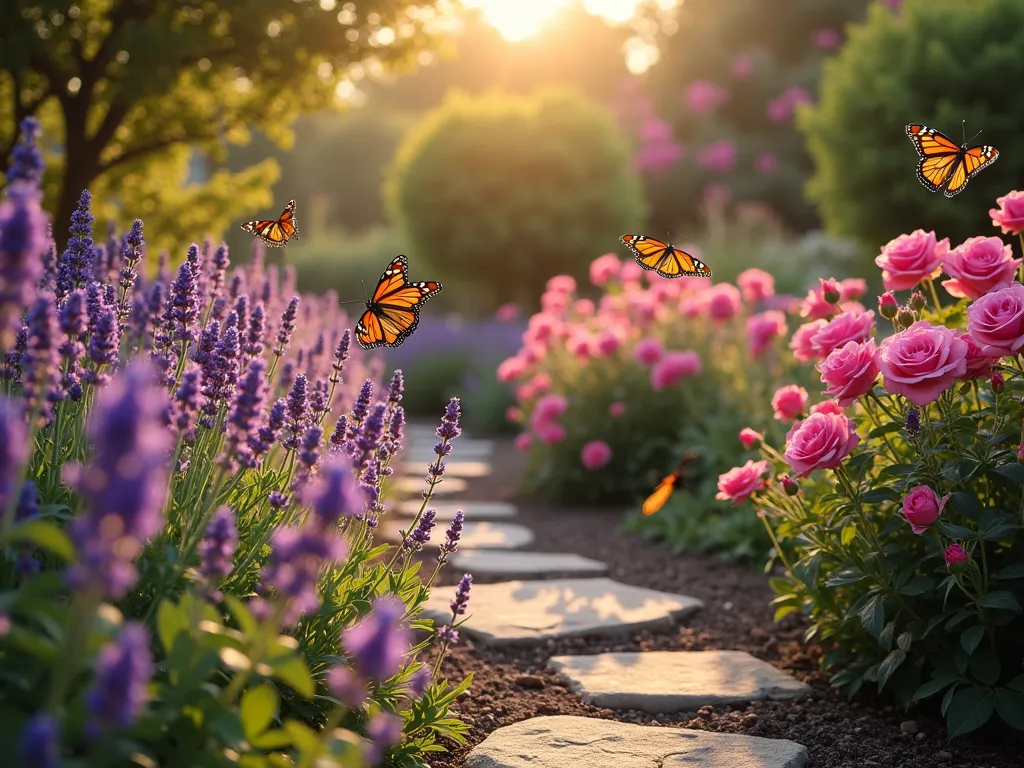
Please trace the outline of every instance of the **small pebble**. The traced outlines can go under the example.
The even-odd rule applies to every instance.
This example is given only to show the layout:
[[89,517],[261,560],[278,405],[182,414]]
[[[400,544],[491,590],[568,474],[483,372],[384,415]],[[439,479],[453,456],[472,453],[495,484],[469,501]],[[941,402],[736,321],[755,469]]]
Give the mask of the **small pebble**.
[[919,729],[917,721],[911,720],[903,721],[900,726],[901,733],[913,735],[917,733]]
[[945,750],[941,750],[935,753],[934,758],[936,762],[947,762],[951,761],[953,757],[951,753]]
[[733,603],[730,601],[726,601],[723,605],[723,609],[727,611],[731,611],[733,607]]
[[926,738],[926,734],[922,732],[918,732],[920,733],[917,733],[916,738],[918,741],[922,741]]
[[514,684],[522,688],[531,689],[543,689],[546,685],[546,681],[541,676],[526,674],[515,677]]

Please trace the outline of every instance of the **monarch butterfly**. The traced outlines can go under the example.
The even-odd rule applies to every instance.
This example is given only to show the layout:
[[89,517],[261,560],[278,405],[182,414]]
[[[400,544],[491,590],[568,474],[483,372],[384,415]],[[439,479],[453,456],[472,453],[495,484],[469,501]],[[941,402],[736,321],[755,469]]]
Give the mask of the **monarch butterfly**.
[[676,248],[672,244],[642,235],[628,234],[619,238],[633,253],[638,264],[644,269],[655,271],[664,278],[695,277],[712,277],[712,271],[694,256]]
[[442,290],[442,284],[434,281],[420,282],[407,281],[408,261],[405,255],[398,255],[382,274],[370,300],[365,303],[366,309],[359,318],[355,328],[357,341],[364,350],[383,346],[396,347],[402,344],[414,331],[419,321],[420,306]]
[[921,124],[906,125],[906,133],[913,143],[921,159],[917,169],[917,179],[932,192],[942,189],[945,197],[951,198],[964,189],[970,179],[998,158],[998,150],[989,145],[968,148],[966,139],[959,147],[946,136],[937,130]]
[[242,229],[259,237],[269,246],[276,247],[283,247],[294,236],[298,234],[297,222],[294,213],[296,205],[296,200],[289,200],[278,220],[260,220],[248,221],[240,225]]
[[642,505],[642,513],[646,516],[653,515],[662,508],[676,488],[684,479],[686,466],[697,458],[698,454],[691,450],[685,453],[674,471],[663,479]]

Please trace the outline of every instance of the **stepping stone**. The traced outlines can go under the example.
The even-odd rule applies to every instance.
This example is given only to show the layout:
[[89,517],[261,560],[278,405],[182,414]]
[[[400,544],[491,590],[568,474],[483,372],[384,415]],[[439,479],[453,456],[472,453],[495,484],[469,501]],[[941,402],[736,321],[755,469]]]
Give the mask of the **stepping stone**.
[[[437,522],[448,522],[452,520],[459,509],[463,510],[466,520],[471,521],[506,519],[515,517],[517,513],[517,507],[511,503],[499,501],[437,501],[432,498],[428,506],[435,509]],[[398,503],[397,512],[400,516],[415,517],[421,507],[422,499],[408,499]]]
[[[484,548],[499,549],[513,549],[531,544],[534,538],[533,532],[529,528],[511,523],[489,522],[465,522],[459,544],[460,549]],[[384,541],[391,543],[398,543],[402,541],[400,530],[408,528],[413,520],[390,520],[381,525],[381,535]],[[437,524],[432,532],[431,539],[424,548],[436,549],[445,539],[445,524]]]
[[605,563],[570,553],[545,553],[480,549],[467,549],[463,551],[461,547],[451,558],[452,567],[458,570],[472,573],[477,582],[500,581],[515,579],[543,579],[588,576],[602,576],[608,571]]
[[[405,495],[415,494],[422,498],[421,494],[428,489],[424,473],[424,476],[400,476],[391,481],[391,487],[398,493]],[[464,492],[468,486],[466,480],[458,477],[442,478],[442,481],[433,487],[433,496]]]
[[802,768],[810,763],[807,748],[793,741],[668,727],[648,726],[602,719],[563,715],[535,717],[497,729],[471,751],[464,763],[464,768],[564,768],[568,766],[592,768]]
[[[645,628],[670,628],[677,617],[682,617],[702,607],[702,602],[696,598],[622,584],[608,578],[581,578],[544,581],[512,581],[474,586],[468,612],[469,620],[462,627],[466,634],[484,643],[499,644],[543,641],[547,639],[574,636],[616,635]],[[450,594],[435,589],[423,608],[427,617],[441,621],[448,621]]]
[[705,705],[717,706],[765,699],[780,700],[809,695],[811,688],[788,674],[742,651],[714,651],[657,651],[552,657],[548,662],[570,685],[573,691],[580,694],[584,703],[617,710],[634,709],[654,714],[696,710]]
[[[482,477],[491,474],[491,466],[489,462],[483,461],[452,461],[446,463],[444,477],[459,477],[463,478]],[[430,462],[403,461],[399,471],[404,475],[425,475],[428,466],[434,463],[436,456],[432,456]]]

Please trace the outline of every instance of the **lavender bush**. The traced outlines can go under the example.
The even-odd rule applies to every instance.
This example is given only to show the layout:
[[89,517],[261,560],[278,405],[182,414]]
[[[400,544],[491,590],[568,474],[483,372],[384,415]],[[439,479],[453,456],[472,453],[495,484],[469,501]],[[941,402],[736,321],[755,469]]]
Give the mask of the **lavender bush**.
[[226,246],[191,245],[176,270],[163,254],[152,277],[144,275],[145,236],[139,219],[122,238],[111,231],[97,243],[89,193],[83,192],[64,249],[57,253],[38,189],[42,160],[35,146],[37,124],[25,120],[0,211],[0,726],[0,763],[46,768],[60,764],[265,765],[417,766],[447,738],[461,743],[466,728],[448,709],[471,682],[445,680],[440,667],[465,612],[470,576],[458,589],[450,623],[438,629],[418,615],[434,579],[459,541],[461,516],[452,524],[431,573],[423,579],[415,553],[429,536],[434,514],[426,507],[460,431],[460,401],[451,399],[443,417],[420,513],[403,545],[375,544],[373,534],[386,510],[382,491],[404,439],[403,378],[399,370],[381,387],[381,361],[360,357],[335,296],[294,296],[294,274],[264,265],[259,246],[245,268],[232,268]]

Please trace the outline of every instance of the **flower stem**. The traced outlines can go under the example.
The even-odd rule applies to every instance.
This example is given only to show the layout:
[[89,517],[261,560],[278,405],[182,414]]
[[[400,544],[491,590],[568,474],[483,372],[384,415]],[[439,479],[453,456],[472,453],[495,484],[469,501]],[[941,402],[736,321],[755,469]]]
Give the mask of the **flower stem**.
[[932,300],[934,304],[936,311],[938,311],[942,308],[934,285],[934,281],[930,278],[926,280],[927,286],[931,295]]

